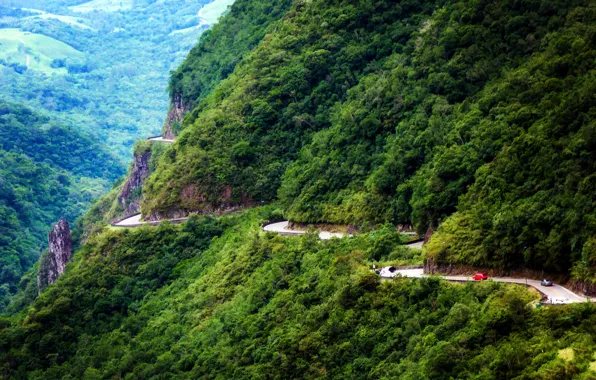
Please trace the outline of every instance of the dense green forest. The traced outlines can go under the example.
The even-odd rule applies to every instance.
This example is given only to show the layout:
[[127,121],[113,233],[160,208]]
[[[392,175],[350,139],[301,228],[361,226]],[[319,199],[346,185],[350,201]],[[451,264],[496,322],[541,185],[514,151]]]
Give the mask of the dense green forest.
[[[591,180],[593,174],[594,70],[596,6],[590,1],[539,0],[515,2],[462,1],[350,2],[295,2],[282,19],[271,23],[264,38],[250,54],[236,52],[239,61],[233,73],[211,90],[211,77],[200,75],[213,60],[210,40],[204,38],[170,81],[170,91],[196,107],[185,117],[179,141],[164,157],[162,167],[147,181],[143,212],[152,217],[246,206],[280,198],[288,218],[296,222],[352,224],[363,227],[386,223],[414,225],[420,233],[440,227],[430,254],[440,262],[502,268],[528,267],[567,274],[575,266],[576,278],[589,279],[596,268],[592,255],[594,201]],[[219,80],[223,69],[216,66],[212,73]],[[234,61],[222,53],[223,61]]]
[[150,215],[224,207],[236,204],[265,201],[275,198],[284,169],[295,158],[300,147],[316,131],[329,126],[332,106],[345,97],[349,88],[355,85],[369,62],[380,62],[399,47],[398,41],[417,30],[425,15],[431,15],[433,4],[412,2],[397,6],[390,2],[371,2],[357,6],[349,2],[313,2],[295,3],[283,18],[270,26],[271,31],[258,46],[237,65],[233,74],[223,81],[185,118],[178,144],[164,157],[164,170],[157,171],[146,186],[145,214]]
[[274,216],[275,210],[271,206],[223,218],[195,217],[181,227],[165,223],[159,227],[107,232],[92,239],[77,255],[64,276],[37,299],[18,324],[8,319],[0,320],[0,372],[7,378],[53,379],[58,378],[124,378],[137,379],[162,378],[261,378],[284,379],[295,378],[506,379],[515,377],[541,379],[593,378],[596,311],[589,303],[560,309],[531,309],[528,305],[536,296],[516,285],[504,285],[492,282],[465,285],[449,284],[435,278],[422,280],[400,279],[381,282],[368,268],[368,257],[386,258],[398,250],[400,238],[395,231],[367,233],[352,238],[321,241],[313,234],[294,239],[260,232],[260,224]]
[[0,305],[0,309],[4,308],[16,291],[22,274],[36,262],[42,249],[47,243],[47,234],[52,223],[63,217],[73,221],[83,213],[93,200],[106,191],[114,180],[123,174],[123,169],[114,158],[89,137],[34,113],[28,108],[0,101]]
[[[444,265],[511,270],[528,268],[591,284],[596,283],[596,236],[594,232],[595,119],[596,4],[588,0],[478,0],[328,1],[238,0],[214,29],[204,35],[169,80],[171,106],[190,111],[175,128],[179,135],[175,144],[140,142],[135,147],[136,157],[151,152],[148,180],[133,195],[142,197],[142,213],[151,220],[194,213],[186,223],[122,229],[106,225],[122,210],[118,198],[124,183],[122,178],[75,223],[75,253],[64,274],[37,297],[31,292],[31,272],[22,280],[16,303],[0,319],[0,377],[40,379],[244,379],[324,378],[329,379],[595,379],[596,371],[596,308],[589,302],[543,308],[537,291],[499,282],[449,283],[438,277],[381,279],[370,267]],[[52,154],[60,150],[11,146],[14,136],[26,146],[39,140],[26,131],[4,136],[7,162],[14,162],[6,178],[26,164],[71,175],[110,174]],[[262,231],[263,224],[284,220],[307,224],[341,224],[355,234],[340,239],[320,240],[316,233],[290,237]],[[397,231],[397,225],[413,225],[420,235],[431,227],[435,232],[422,250],[403,246],[408,238]],[[132,9],[107,16],[128,20],[143,9],[168,3],[147,1],[119,4]],[[58,190],[43,188],[53,196],[69,192],[57,176]],[[66,0],[54,4],[53,12],[83,2]],[[64,77],[69,71],[67,60],[52,67]],[[73,143],[66,148],[79,153],[85,144]],[[43,135],[52,129],[45,125],[31,130]],[[59,129],[52,144],[65,144]],[[27,235],[2,240],[28,242]],[[9,17],[22,21],[23,13]]]
[[438,11],[404,53],[393,57],[379,72],[367,76],[350,93],[348,101],[338,106],[333,127],[313,137],[313,142],[301,152],[301,158],[287,171],[280,195],[288,207],[288,217],[300,221],[329,221],[339,223],[362,221],[414,223],[420,233],[438,225],[458,209],[458,214],[446,221],[431,251],[439,261],[497,267],[530,267],[565,273],[581,256],[583,244],[593,235],[594,191],[590,179],[594,174],[594,69],[589,63],[595,58],[596,8],[594,2],[526,1],[516,3],[456,2]]
[[234,71],[235,65],[243,59],[263,38],[271,24],[281,18],[292,4],[292,0],[275,0],[259,3],[248,0],[237,0],[224,19],[200,37],[200,41],[190,52],[184,61],[171,76],[169,88],[170,99],[180,99],[185,108],[192,109],[222,80],[226,78]]
[[[208,26],[197,17],[197,13],[207,1],[135,1],[131,9],[112,12],[99,1],[96,12],[76,12],[68,6],[86,3],[82,1],[49,1],[11,0],[0,4],[0,98],[29,105],[74,128],[82,129],[107,143],[112,151],[124,162],[130,161],[130,152],[135,140],[142,136],[157,135],[161,129],[168,106],[167,86],[169,72],[177,67],[199,36]],[[28,13],[19,12],[2,7],[28,7]]]

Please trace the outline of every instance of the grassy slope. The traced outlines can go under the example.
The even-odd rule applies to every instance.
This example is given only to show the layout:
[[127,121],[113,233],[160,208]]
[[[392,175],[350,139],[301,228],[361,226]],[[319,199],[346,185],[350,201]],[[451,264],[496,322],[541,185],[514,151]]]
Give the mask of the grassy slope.
[[83,57],[83,53],[62,42],[47,36],[39,34],[24,32],[20,30],[11,28],[5,29],[0,29],[0,58],[8,62],[17,62],[25,66],[28,54],[30,56],[29,63],[29,68],[49,74],[56,73],[66,73],[66,69],[56,69],[49,66],[54,59],[75,58]]

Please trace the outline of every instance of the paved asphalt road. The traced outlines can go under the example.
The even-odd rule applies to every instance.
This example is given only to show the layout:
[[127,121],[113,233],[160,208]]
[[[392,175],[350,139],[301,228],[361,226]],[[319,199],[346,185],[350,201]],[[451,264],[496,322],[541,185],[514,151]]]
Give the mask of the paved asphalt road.
[[166,139],[160,136],[156,137],[152,137],[147,139],[150,141],[155,141],[159,142],[172,143],[176,141],[172,139]]
[[[289,221],[283,221],[281,222],[269,224],[263,227],[263,230],[267,232],[274,232],[285,235],[301,235],[307,232],[304,230],[294,230],[288,229]],[[319,238],[323,240],[328,240],[335,237],[340,238],[347,236],[342,233],[336,233],[324,231],[320,231],[319,234]],[[405,245],[411,248],[421,248],[423,243],[422,241],[411,243]]]
[[188,217],[172,219],[161,220],[155,221],[141,221],[142,214],[138,214],[134,215],[115,223],[112,223],[112,226],[119,227],[138,227],[141,225],[149,224],[150,225],[157,225],[164,221],[168,221],[174,223],[180,223],[188,220]]
[[[586,298],[578,295],[559,285],[554,284],[550,287],[541,286],[539,280],[516,278],[493,277],[491,280],[499,282],[513,283],[525,285],[527,280],[528,285],[533,287],[546,296],[549,300],[555,300],[555,303],[568,303],[587,302]],[[393,272],[389,272],[389,266],[381,269],[381,276],[384,278],[393,278],[398,274],[405,277],[417,278],[428,277],[430,276],[428,274],[424,274],[422,268],[414,269],[397,269]],[[441,276],[444,280],[457,282],[474,281],[471,277],[463,276]]]
[[[280,222],[269,224],[263,227],[263,230],[267,232],[274,232],[285,235],[301,235],[306,233],[308,231],[302,230],[292,230],[288,229],[289,221]],[[335,237],[340,239],[346,235],[342,233],[335,233],[324,231],[321,232],[319,232],[319,238],[323,240],[328,240]]]
[[113,223],[113,226],[122,227],[126,227],[135,226],[141,224],[146,224],[146,222],[142,221],[141,220],[142,215],[138,214],[122,220],[116,223]]
[[413,248],[422,249],[422,247],[424,243],[423,241],[416,241],[418,242],[409,243],[404,245],[410,248]]

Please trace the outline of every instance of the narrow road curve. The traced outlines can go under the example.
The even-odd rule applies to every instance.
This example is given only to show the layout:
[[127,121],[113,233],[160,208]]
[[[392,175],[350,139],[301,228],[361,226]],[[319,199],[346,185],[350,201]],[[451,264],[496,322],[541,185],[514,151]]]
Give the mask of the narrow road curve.
[[168,221],[172,223],[181,223],[188,220],[190,218],[188,217],[172,219],[168,219],[151,221],[145,221],[141,220],[142,216],[141,214],[136,214],[116,221],[111,224],[114,227],[132,228],[139,227],[146,225],[150,225],[154,226],[159,224],[165,221]]
[[[291,236],[302,235],[306,233],[306,230],[294,230],[288,229],[289,221],[283,221],[281,222],[269,224],[263,227],[263,230],[267,232],[273,232],[285,235]],[[328,240],[334,238],[342,238],[350,235],[346,235],[342,233],[337,233],[322,231],[318,233],[321,240]]]
[[[490,279],[497,282],[512,283],[531,286],[543,294],[549,299],[562,304],[576,303],[589,301],[589,298],[580,296],[567,289],[562,286],[554,284],[549,287],[542,286],[538,280],[519,278],[514,278],[494,277]],[[380,274],[382,278],[393,278],[399,275],[411,278],[422,278],[433,276],[424,273],[422,268],[412,269],[397,269],[392,272],[388,271],[390,267],[381,268]],[[453,282],[463,282],[474,281],[472,277],[464,276],[440,276],[442,279]]]
[[169,143],[173,143],[177,140],[171,139],[166,139],[162,136],[154,136],[156,137],[150,137],[146,139],[150,141]]
[[[288,229],[289,221],[283,221],[281,222],[273,223],[263,226],[263,231],[268,232],[273,232],[284,235],[292,236],[303,235],[308,231],[304,230]],[[342,238],[348,236],[352,236],[341,233],[337,233],[324,231],[319,231],[319,238],[322,240],[328,240],[332,238]],[[410,248],[422,248],[423,241],[416,241],[404,245]]]

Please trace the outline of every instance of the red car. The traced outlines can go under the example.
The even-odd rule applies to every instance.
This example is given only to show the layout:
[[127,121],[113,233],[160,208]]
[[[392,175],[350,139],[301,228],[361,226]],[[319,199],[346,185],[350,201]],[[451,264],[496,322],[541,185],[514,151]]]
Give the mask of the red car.
[[476,281],[481,281],[489,279],[487,274],[482,272],[478,272],[471,278]]

